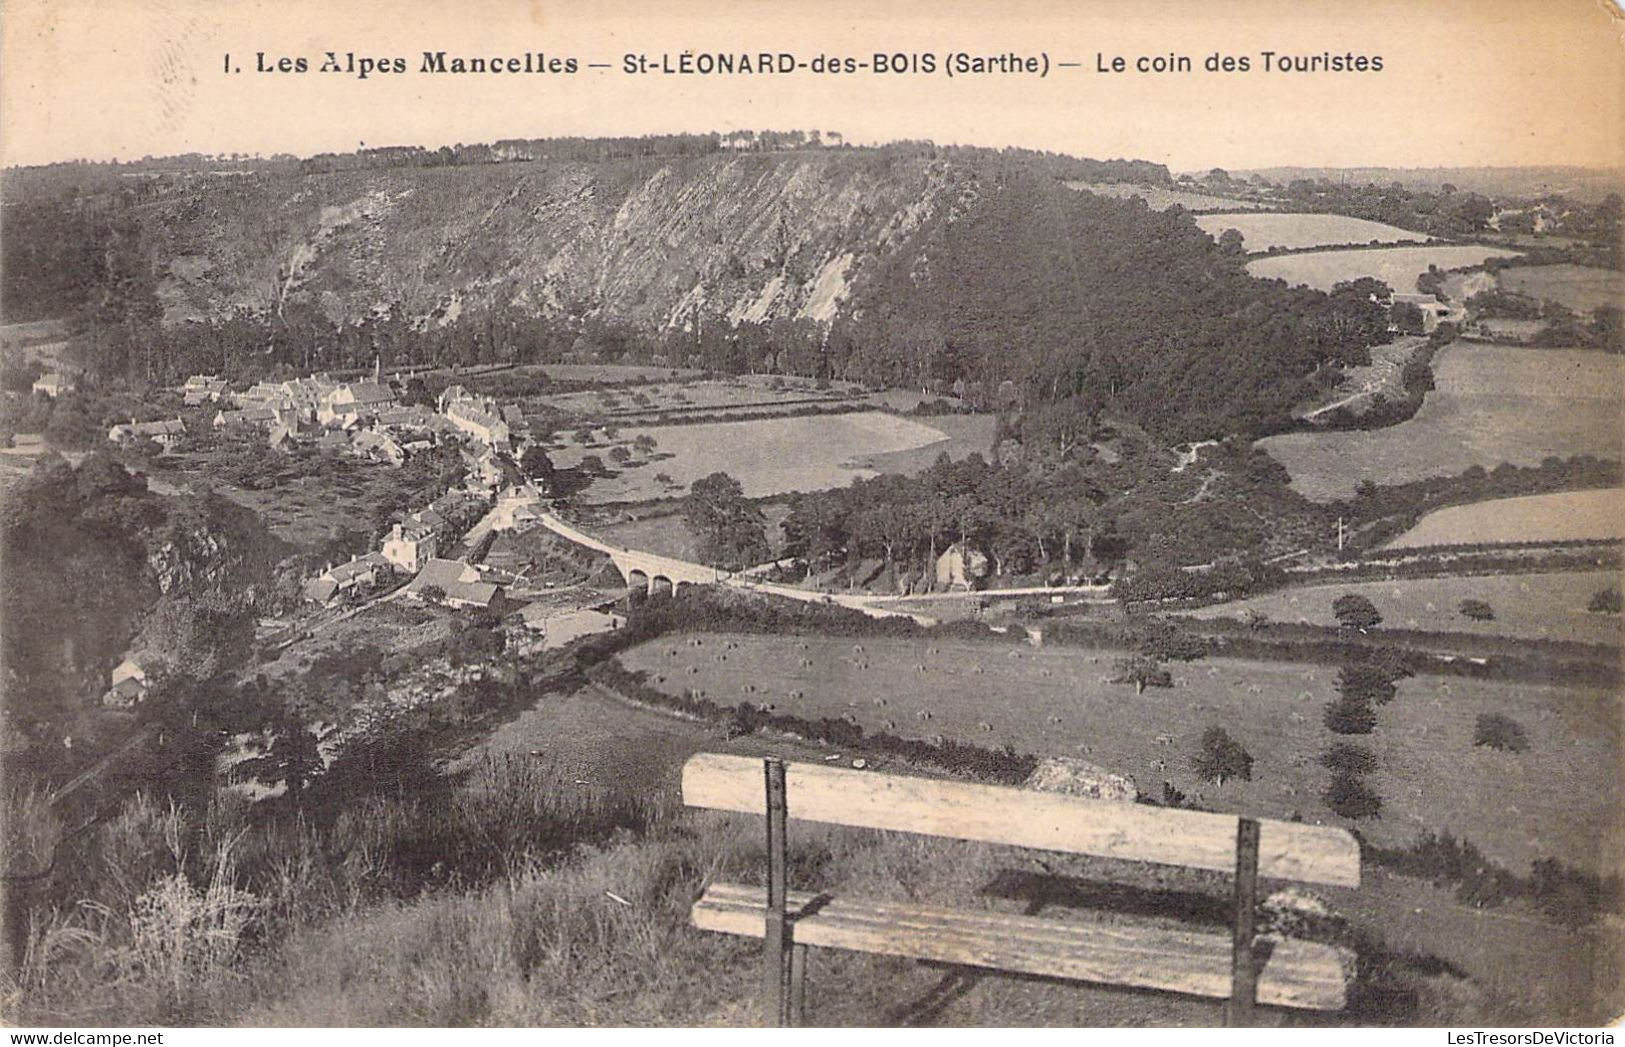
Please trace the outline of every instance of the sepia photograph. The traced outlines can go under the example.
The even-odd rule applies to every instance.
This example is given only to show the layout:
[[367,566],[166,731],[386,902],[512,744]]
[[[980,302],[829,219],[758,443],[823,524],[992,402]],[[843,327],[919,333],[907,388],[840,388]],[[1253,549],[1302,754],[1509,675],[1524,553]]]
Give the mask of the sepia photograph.
[[[0,26],[0,1024],[14,1030],[705,1028],[1594,1029],[1520,1043],[1610,1043],[1625,1007],[1625,726],[1623,701],[1625,13],[1615,0],[764,2],[5,0]],[[9,1042],[164,1044],[54,1036]]]

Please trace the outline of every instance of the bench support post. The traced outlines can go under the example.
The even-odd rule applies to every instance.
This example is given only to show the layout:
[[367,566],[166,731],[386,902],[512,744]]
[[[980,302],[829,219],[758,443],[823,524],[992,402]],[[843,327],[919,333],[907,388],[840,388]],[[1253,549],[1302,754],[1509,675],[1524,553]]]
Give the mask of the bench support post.
[[1248,1026],[1253,1024],[1257,972],[1253,955],[1258,879],[1260,825],[1257,820],[1243,817],[1237,823],[1236,864],[1233,896],[1232,991],[1225,1013],[1227,1026]]
[[787,795],[785,765],[781,759],[769,757],[765,760],[768,884],[764,947],[764,977],[763,990],[764,1024],[770,1027],[790,1026],[795,1016],[792,1004],[792,938],[787,911]]

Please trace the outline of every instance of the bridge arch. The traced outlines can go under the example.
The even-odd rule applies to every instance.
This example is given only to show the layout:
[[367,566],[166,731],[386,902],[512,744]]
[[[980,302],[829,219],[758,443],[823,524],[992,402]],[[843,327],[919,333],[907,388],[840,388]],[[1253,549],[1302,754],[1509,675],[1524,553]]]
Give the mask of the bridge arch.
[[675,596],[675,586],[672,578],[659,574],[650,575],[648,591],[651,596],[663,594],[669,596]]
[[652,584],[650,576],[640,568],[633,567],[625,569],[624,574],[629,591],[635,594],[639,592],[647,593],[652,591]]

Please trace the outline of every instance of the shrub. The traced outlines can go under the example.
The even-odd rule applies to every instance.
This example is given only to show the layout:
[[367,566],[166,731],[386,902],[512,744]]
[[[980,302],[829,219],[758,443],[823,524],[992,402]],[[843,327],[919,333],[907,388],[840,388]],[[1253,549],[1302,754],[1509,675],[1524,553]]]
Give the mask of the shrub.
[[1379,625],[1382,619],[1374,604],[1364,596],[1352,593],[1347,593],[1334,600],[1332,607],[1334,614],[1343,627],[1363,631]]
[[1321,757],[1321,764],[1328,769],[1341,774],[1358,775],[1369,773],[1376,769],[1377,763],[1375,755],[1365,747],[1345,742],[1336,742]]
[[1251,780],[1252,756],[1222,728],[1215,726],[1207,729],[1203,734],[1198,752],[1193,762],[1197,774],[1204,780],[1222,784],[1228,778]]
[[1394,676],[1385,668],[1369,662],[1352,662],[1340,668],[1337,683],[1339,694],[1346,700],[1383,705],[1391,701],[1397,692]]
[[1172,674],[1154,659],[1142,656],[1129,657],[1115,662],[1116,674],[1111,681],[1115,683],[1131,683],[1135,685],[1137,693],[1143,693],[1147,687],[1172,688]]
[[1344,735],[1359,734],[1370,734],[1376,725],[1376,713],[1368,702],[1358,698],[1345,696],[1327,705],[1323,718],[1326,727],[1335,733]]
[[1520,752],[1528,750],[1529,744],[1525,731],[1521,724],[1507,716],[1496,713],[1478,715],[1475,723],[1474,738],[1474,746],[1484,746],[1503,751]]
[[1622,595],[1619,587],[1613,586],[1597,591],[1592,597],[1588,605],[1588,611],[1595,613],[1620,614],[1622,610]]
[[1460,601],[1458,610],[1461,615],[1471,620],[1478,621],[1491,621],[1495,619],[1495,615],[1491,606],[1486,601],[1470,598]]
[[1328,808],[1339,816],[1355,819],[1380,817],[1381,799],[1360,777],[1349,773],[1337,773],[1322,796]]

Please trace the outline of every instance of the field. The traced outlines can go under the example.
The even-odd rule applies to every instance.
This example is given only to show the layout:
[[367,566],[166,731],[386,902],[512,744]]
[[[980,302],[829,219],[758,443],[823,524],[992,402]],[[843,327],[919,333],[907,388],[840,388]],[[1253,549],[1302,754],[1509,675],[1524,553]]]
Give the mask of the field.
[[954,414],[921,419],[922,423],[940,432],[945,439],[903,450],[864,454],[855,460],[864,468],[877,473],[899,473],[905,475],[915,475],[926,470],[944,453],[957,462],[976,453],[989,458],[996,421],[995,415],[976,415]]
[[1068,182],[1069,187],[1098,195],[1125,198],[1138,196],[1146,200],[1151,209],[1161,211],[1178,205],[1189,211],[1231,211],[1260,209],[1267,205],[1257,202],[1136,184]]
[[[880,412],[857,412],[848,414],[622,429],[620,439],[631,440],[645,434],[657,441],[657,458],[630,466],[615,476],[594,481],[583,494],[587,502],[645,501],[684,492],[693,481],[722,470],[739,480],[748,498],[844,486],[856,477],[874,475],[872,470],[856,463],[858,455],[915,449],[944,441],[945,433],[928,425]],[[657,473],[672,477],[670,486],[654,479]],[[554,459],[564,465],[573,464],[563,454]]]
[[[1546,573],[1321,584],[1297,587],[1192,611],[1195,617],[1244,619],[1249,612],[1263,613],[1272,621],[1329,626],[1337,624],[1330,606],[1337,597],[1350,591],[1370,598],[1383,617],[1383,625],[1406,629],[1619,645],[1624,638],[1620,616],[1587,612],[1587,603],[1596,591],[1618,583],[1618,576],[1609,571],[1574,571]],[[1493,621],[1474,621],[1459,614],[1460,601],[1470,598],[1487,601],[1496,615]]]
[[1428,394],[1416,416],[1398,425],[1376,430],[1281,434],[1259,443],[1291,472],[1293,485],[1314,500],[1327,501],[1350,496],[1362,479],[1388,484],[1458,474],[1474,464],[1489,470],[1503,462],[1533,467],[1549,456],[1568,457],[1585,453],[1617,460],[1620,454],[1618,405],[1625,388],[1619,357],[1580,350],[1531,350],[1497,345],[1457,342],[1443,349],[1434,360],[1437,388]]
[[1514,256],[1518,253],[1495,247],[1471,245],[1439,245],[1308,252],[1255,259],[1247,264],[1248,272],[1259,278],[1284,280],[1293,285],[1302,284],[1327,292],[1334,284],[1368,276],[1386,282],[1395,292],[1410,293],[1416,291],[1416,278],[1432,264],[1443,270],[1480,264],[1489,258]]
[[1509,291],[1543,300],[1554,300],[1576,312],[1588,313],[1603,305],[1619,306],[1625,302],[1625,278],[1618,271],[1568,264],[1541,266],[1515,267],[1504,270],[1499,276],[1500,286]]
[[1410,530],[1389,543],[1389,548],[1408,548],[1457,544],[1491,544],[1534,541],[1570,541],[1625,538],[1625,489],[1562,492],[1492,500],[1441,509],[1427,514]]
[[[936,735],[1039,754],[1078,756],[1137,781],[1142,791],[1155,793],[1165,779],[1215,808],[1321,823],[1339,822],[1318,799],[1329,777],[1316,760],[1333,737],[1321,723],[1321,710],[1334,696],[1335,670],[1323,665],[1215,659],[1173,666],[1176,687],[1135,694],[1133,687],[1109,683],[1114,652],[979,643],[697,634],[658,639],[621,655],[628,668],[647,672],[650,685],[675,693],[696,690],[715,702],[771,704],[781,711],[812,717],[850,716],[866,729],[919,737]],[[1402,681],[1397,699],[1381,709],[1377,732],[1363,739],[1380,761],[1370,783],[1384,800],[1381,818],[1358,826],[1373,842],[1403,846],[1425,830],[1452,832],[1475,842],[1490,858],[1524,874],[1533,858],[1550,855],[1593,869],[1617,869],[1623,851],[1617,812],[1624,795],[1617,702],[1606,692],[1428,676]],[[1197,780],[1189,764],[1204,729],[1223,725],[1254,757],[1253,779],[1218,786]],[[1516,718],[1528,732],[1531,751],[1513,755],[1472,746],[1475,717],[1491,710]]]
[[659,382],[628,389],[608,389],[548,395],[539,398],[546,406],[572,414],[588,415],[603,419],[646,418],[665,413],[707,414],[733,411],[799,407],[850,400],[851,392],[843,388],[818,390],[811,379],[785,379],[781,388],[771,388],[766,379],[735,379],[716,381]]
[[1216,239],[1225,229],[1236,228],[1243,236],[1247,252],[1264,252],[1274,247],[1293,250],[1324,246],[1366,244],[1374,242],[1423,241],[1430,239],[1426,234],[1406,230],[1387,224],[1339,215],[1303,213],[1299,214],[1258,212],[1243,214],[1218,213],[1201,215],[1195,219],[1198,226]]

